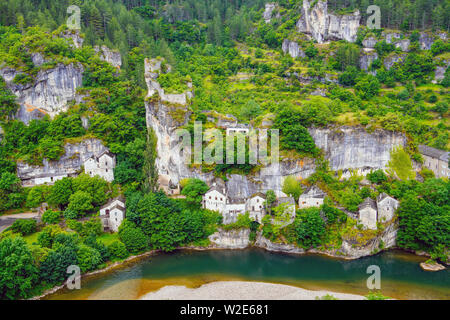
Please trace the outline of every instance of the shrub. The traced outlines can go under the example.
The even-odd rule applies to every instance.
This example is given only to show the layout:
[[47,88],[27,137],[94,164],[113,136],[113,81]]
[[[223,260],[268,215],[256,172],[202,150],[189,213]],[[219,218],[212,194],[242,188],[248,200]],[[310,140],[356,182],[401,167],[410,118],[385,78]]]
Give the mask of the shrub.
[[42,216],[42,221],[47,224],[57,224],[60,220],[61,216],[61,212],[59,212],[51,210],[47,210]]
[[13,232],[23,234],[21,235],[26,235],[34,233],[36,230],[37,222],[33,219],[21,219],[14,221],[13,225],[10,228]]
[[132,253],[137,253],[144,250],[148,247],[148,241],[145,235],[142,230],[136,227],[132,222],[125,220],[119,228],[119,236],[120,240],[124,243],[128,251]]
[[124,259],[128,257],[130,255],[129,254],[125,245],[125,244],[120,241],[116,240],[107,246],[108,250],[113,257],[120,259]]
[[77,254],[78,264],[82,272],[85,272],[93,270],[98,267],[98,266],[102,261],[100,253],[95,249],[85,245],[81,245],[77,252]]

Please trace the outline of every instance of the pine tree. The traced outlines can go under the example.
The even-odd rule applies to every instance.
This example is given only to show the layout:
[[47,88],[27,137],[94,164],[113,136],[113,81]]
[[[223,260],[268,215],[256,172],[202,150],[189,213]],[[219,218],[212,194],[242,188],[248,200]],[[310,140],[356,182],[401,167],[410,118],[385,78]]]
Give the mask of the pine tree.
[[144,182],[143,186],[144,192],[153,192],[157,191],[159,187],[158,184],[158,171],[156,167],[157,149],[156,151],[157,143],[157,138],[152,128],[148,128],[148,132],[146,144],[146,148],[144,152],[144,164],[143,168],[144,174]]

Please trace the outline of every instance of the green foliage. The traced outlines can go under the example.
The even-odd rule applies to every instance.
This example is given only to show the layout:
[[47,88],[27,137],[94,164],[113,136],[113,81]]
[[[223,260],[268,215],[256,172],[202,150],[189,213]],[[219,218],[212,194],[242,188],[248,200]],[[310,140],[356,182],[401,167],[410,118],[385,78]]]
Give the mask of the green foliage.
[[297,243],[301,246],[305,248],[316,247],[320,245],[326,233],[325,223],[320,215],[320,210],[317,208],[310,208],[306,209],[298,210],[294,225],[297,239]]
[[118,259],[124,259],[128,257],[130,255],[129,254],[126,247],[124,243],[121,242],[116,240],[107,246],[109,251],[111,255],[112,256]]
[[380,292],[369,292],[366,296],[367,300],[383,300],[392,299],[389,297],[385,296]]
[[367,179],[371,182],[375,184],[380,184],[386,182],[387,182],[388,179],[386,175],[383,170],[379,169],[375,171],[371,171],[367,176]]
[[287,176],[284,180],[282,185],[282,189],[283,193],[284,193],[294,198],[294,199],[298,199],[303,192],[300,181],[298,180],[293,176]]
[[10,228],[13,232],[22,234],[23,235],[28,235],[35,232],[37,224],[35,220],[33,219],[16,219]]
[[368,75],[364,77],[359,79],[355,85],[355,89],[357,93],[357,95],[363,99],[368,100],[378,95],[381,87],[379,82],[377,78],[371,75]]
[[148,248],[148,241],[144,233],[131,222],[125,219],[119,228],[119,236],[120,240],[124,243],[127,249],[131,253],[138,253]]
[[102,262],[101,256],[99,252],[95,249],[85,245],[81,245],[78,250],[77,253],[78,264],[82,272],[85,272],[93,270]]
[[82,191],[78,191],[76,192],[70,196],[69,200],[69,204],[67,210],[77,213],[77,217],[80,217],[86,215],[87,213],[93,209],[92,202],[93,201],[91,196],[88,192]]
[[399,179],[403,180],[414,179],[415,175],[412,167],[412,163],[410,158],[407,152],[401,147],[397,147],[396,149],[392,150],[391,155],[391,159],[388,164],[389,172],[392,175],[396,175]]
[[0,299],[4,300],[27,299],[35,292],[35,287],[38,283],[39,276],[37,268],[31,252],[22,238],[7,238],[0,241]]
[[201,180],[197,179],[189,179],[189,180],[186,185],[183,189],[181,193],[181,194],[186,196],[186,201],[192,205],[198,207],[200,207],[202,200],[202,196],[207,192],[209,188],[206,183]]
[[61,212],[58,211],[48,210],[42,215],[42,221],[47,224],[56,224],[60,221],[61,217]]

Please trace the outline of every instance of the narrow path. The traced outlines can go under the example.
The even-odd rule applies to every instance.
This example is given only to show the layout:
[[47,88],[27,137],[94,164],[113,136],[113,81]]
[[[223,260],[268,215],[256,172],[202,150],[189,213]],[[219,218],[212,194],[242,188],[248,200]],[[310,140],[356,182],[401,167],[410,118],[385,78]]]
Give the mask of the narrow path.
[[15,220],[20,219],[36,219],[39,217],[39,213],[27,212],[29,213],[21,213],[9,215],[6,215],[0,216],[0,233],[2,232],[14,223]]

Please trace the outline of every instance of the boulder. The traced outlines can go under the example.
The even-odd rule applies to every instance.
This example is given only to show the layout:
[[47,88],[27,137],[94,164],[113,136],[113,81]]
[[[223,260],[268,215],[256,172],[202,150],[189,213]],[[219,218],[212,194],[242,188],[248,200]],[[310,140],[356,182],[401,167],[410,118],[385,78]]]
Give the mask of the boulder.
[[282,51],[286,54],[288,53],[292,58],[303,57],[301,58],[305,57],[305,54],[303,50],[301,50],[298,43],[294,41],[291,41],[287,39],[286,38],[283,42],[282,47]]

